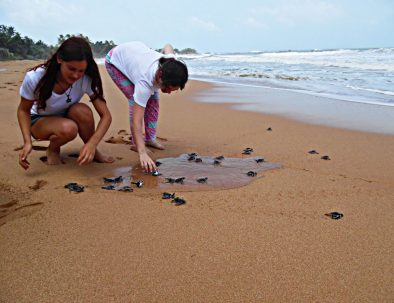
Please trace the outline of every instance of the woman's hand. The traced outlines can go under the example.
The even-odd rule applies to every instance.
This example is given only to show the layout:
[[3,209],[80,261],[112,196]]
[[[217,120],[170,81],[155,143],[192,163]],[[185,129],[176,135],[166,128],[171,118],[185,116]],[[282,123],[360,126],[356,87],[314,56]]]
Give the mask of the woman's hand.
[[24,145],[19,155],[19,164],[26,170],[29,168],[30,164],[27,159],[28,155],[32,152],[31,131],[31,124],[30,111],[34,101],[25,99],[22,96],[20,103],[18,107],[17,114],[18,121],[23,137]]
[[96,145],[93,144],[88,142],[82,148],[79,154],[77,161],[78,164],[81,165],[91,163],[94,158],[96,151]]
[[27,159],[28,155],[31,153],[32,149],[32,144],[30,143],[25,143],[19,155],[19,164],[26,170],[29,168],[30,164]]
[[151,172],[152,172],[158,169],[157,168],[154,161],[150,158],[146,152],[142,153],[139,154],[139,155],[141,167],[142,167],[144,171]]

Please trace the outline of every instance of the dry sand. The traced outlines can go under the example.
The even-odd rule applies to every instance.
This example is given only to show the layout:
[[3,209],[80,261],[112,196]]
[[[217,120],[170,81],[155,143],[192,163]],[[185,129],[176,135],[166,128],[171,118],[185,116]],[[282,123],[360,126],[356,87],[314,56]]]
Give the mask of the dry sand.
[[[128,145],[101,143],[99,149],[118,158],[114,164],[92,164],[80,167],[68,154],[77,152],[82,145],[80,138],[68,144],[61,150],[67,164],[56,166],[48,166],[39,161],[46,151],[33,151],[30,157],[31,167],[26,173],[18,164],[18,151],[13,150],[23,142],[16,118],[19,85],[27,68],[36,62],[0,62],[1,137],[0,146],[0,302],[394,302],[394,137],[350,131],[300,123],[274,116],[235,111],[225,104],[207,104],[192,102],[194,93],[210,87],[207,83],[191,81],[183,92],[162,97],[158,136],[166,138],[166,150],[153,152],[153,158],[175,157],[190,152],[213,156],[240,157],[243,147],[254,147],[253,156],[262,156],[268,161],[282,164],[284,168],[265,172],[246,186],[227,190],[191,191],[179,193],[188,203],[177,207],[161,198],[161,193],[138,191],[128,193],[104,191],[100,187],[102,176],[112,175],[115,169],[138,164],[137,154],[130,151]],[[119,130],[128,130],[127,102],[102,68],[106,97],[114,119],[106,138],[118,135]],[[83,194],[70,193],[63,186],[70,181],[90,185]],[[341,220],[332,220],[323,214],[337,210],[345,215]],[[320,160],[321,155],[330,155],[331,161]],[[312,149],[319,151],[319,155],[307,154]]]

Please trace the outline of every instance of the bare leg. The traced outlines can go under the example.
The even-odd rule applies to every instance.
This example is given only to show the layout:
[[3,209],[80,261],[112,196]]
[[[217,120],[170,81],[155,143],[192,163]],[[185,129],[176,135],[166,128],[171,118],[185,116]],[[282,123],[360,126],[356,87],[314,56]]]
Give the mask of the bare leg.
[[[78,128],[78,132],[80,136],[84,143],[87,143],[95,131],[95,127],[93,113],[91,109],[85,104],[81,103],[77,103],[70,108],[68,112],[68,118],[72,120],[77,124]],[[114,162],[114,158],[106,155],[102,153],[97,149],[96,150],[94,160],[100,163],[110,163]]]
[[42,140],[49,140],[50,142],[47,151],[47,164],[52,165],[56,165],[62,163],[60,156],[60,147],[68,142],[72,140],[76,137],[78,130],[77,126],[74,121],[66,118],[58,117],[45,117],[36,122],[32,127],[31,131],[35,138]]

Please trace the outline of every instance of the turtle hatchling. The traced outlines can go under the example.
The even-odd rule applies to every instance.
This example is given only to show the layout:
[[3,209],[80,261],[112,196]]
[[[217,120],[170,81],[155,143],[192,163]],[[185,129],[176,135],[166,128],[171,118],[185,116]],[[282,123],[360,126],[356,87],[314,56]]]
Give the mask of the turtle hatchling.
[[76,183],[69,183],[64,186],[64,187],[69,189],[69,191],[78,192],[76,193],[84,192],[84,186],[82,185],[80,185]]
[[198,178],[197,181],[199,183],[206,183],[208,179],[208,177],[200,177],[202,178]]
[[136,185],[138,189],[139,188],[142,188],[144,183],[142,180],[139,180],[135,182],[131,182],[131,183]]
[[342,213],[336,212],[332,212],[325,214],[325,215],[330,217],[335,220],[337,220],[341,219],[344,215]]
[[123,181],[123,177],[121,176],[117,176],[119,177],[112,178],[108,178],[104,177],[104,182],[109,183],[119,183]]
[[171,193],[173,194],[166,192],[165,191],[162,195],[162,199],[174,199],[175,197],[175,193]]
[[175,203],[176,206],[180,206],[181,205],[186,204],[186,200],[185,200],[182,198],[176,197],[170,202]]

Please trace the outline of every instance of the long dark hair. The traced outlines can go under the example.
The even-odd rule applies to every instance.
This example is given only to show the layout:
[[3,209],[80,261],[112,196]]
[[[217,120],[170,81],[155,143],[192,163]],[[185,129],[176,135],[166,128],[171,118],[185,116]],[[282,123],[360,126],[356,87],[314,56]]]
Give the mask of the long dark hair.
[[46,100],[50,98],[60,70],[60,65],[57,60],[58,58],[64,61],[79,61],[86,60],[87,66],[85,74],[92,79],[91,88],[94,93],[94,97],[92,99],[100,98],[104,100],[103,93],[102,83],[97,64],[94,60],[92,51],[90,45],[84,38],[78,37],[71,37],[63,42],[54,54],[44,63],[31,68],[30,70],[35,70],[41,67],[46,70],[44,75],[39,82],[34,92],[38,101],[38,108],[45,109],[46,105]]
[[165,87],[172,86],[178,87],[179,86],[181,90],[185,87],[185,85],[188,80],[188,71],[187,67],[184,63],[173,58],[163,58],[165,57],[159,59],[159,68],[161,71],[161,79],[162,83]]

